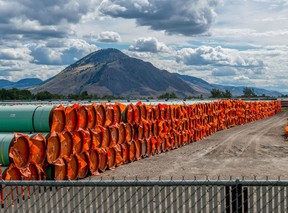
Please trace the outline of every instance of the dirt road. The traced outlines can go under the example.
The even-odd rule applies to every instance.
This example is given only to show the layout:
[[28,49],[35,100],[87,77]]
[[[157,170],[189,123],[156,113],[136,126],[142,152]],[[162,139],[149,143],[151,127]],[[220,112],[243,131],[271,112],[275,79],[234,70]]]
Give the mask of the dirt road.
[[[221,179],[241,177],[243,176],[247,179],[252,179],[256,175],[258,180],[268,177],[271,179],[277,179],[279,175],[283,179],[288,180],[288,142],[284,137],[284,129],[287,121],[288,111],[284,111],[272,117],[218,132],[204,139],[177,149],[122,166],[113,171],[107,171],[101,174],[103,179],[109,179],[113,178],[122,180],[125,175],[127,179],[135,179],[135,175],[139,179],[143,179],[147,177],[151,179],[159,179],[159,175],[163,179],[170,179],[171,175],[175,179],[182,179],[183,175],[187,180],[195,177],[198,179],[206,179],[207,175],[211,179],[216,179],[219,175]],[[99,179],[99,177],[91,177],[94,179]]]

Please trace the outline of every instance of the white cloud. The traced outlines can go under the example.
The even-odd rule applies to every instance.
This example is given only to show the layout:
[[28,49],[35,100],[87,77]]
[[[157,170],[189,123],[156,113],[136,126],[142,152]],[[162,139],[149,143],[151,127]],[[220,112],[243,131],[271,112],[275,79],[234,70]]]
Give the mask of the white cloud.
[[[119,33],[111,31],[105,31],[95,36],[92,37],[94,38],[98,41],[106,43],[113,43],[120,42],[121,40],[121,35],[120,37]],[[87,35],[86,37],[88,37]]]
[[241,76],[237,76],[233,78],[234,80],[239,81],[249,81],[250,80],[249,77],[242,75]]
[[26,67],[30,64],[29,61],[21,60],[0,60],[0,77],[4,77],[6,79],[11,80],[15,79],[19,79],[19,75],[18,73],[26,74],[30,71],[24,72],[23,72],[25,68]]
[[72,23],[77,23],[81,20],[82,16],[92,11],[95,11],[95,7],[100,4],[98,0],[72,0],[68,1],[62,0],[54,1],[56,0],[48,1],[22,0],[11,0],[9,1],[1,1],[0,6],[0,19],[4,20],[7,22],[9,22],[11,18],[17,17],[17,16],[27,20],[36,20],[43,25],[56,25],[61,22]]
[[[86,41],[78,39],[69,39],[62,43],[62,45],[58,42],[54,40],[47,43],[44,42],[40,44],[35,44],[29,45],[30,51],[31,49],[31,54],[34,58],[33,62],[37,64],[52,65],[68,65],[83,57],[92,52],[98,50],[98,47],[92,44],[92,45],[87,43]],[[50,48],[53,47],[53,44],[55,48]]]
[[263,66],[263,62],[250,57],[241,56],[237,50],[233,49],[223,48],[220,46],[214,47],[206,46],[202,46],[194,49],[192,48],[184,48],[178,51],[176,57],[176,61],[178,62],[182,62],[187,65],[206,65],[210,64],[222,66],[226,66],[245,67]]
[[123,54],[124,53],[130,56],[130,57],[134,57],[142,60],[148,60],[150,61],[153,57],[154,54],[150,52],[138,52],[126,50],[123,50]]
[[[62,66],[53,66],[55,65],[44,66],[32,64],[22,63],[23,62],[19,63],[19,67],[12,67],[8,70],[3,70],[1,67],[0,78],[6,79],[12,81],[16,81],[20,80],[24,78],[39,78],[43,80],[45,80],[52,77],[58,73],[66,67]],[[29,70],[25,70],[25,67],[29,67]]]
[[217,21],[212,30],[214,38],[223,40],[221,42],[235,40],[237,41],[263,45],[280,44],[287,44],[287,33],[288,25],[287,18],[288,9],[286,0],[280,1],[249,1],[235,0],[233,1],[226,1],[224,6],[221,9],[221,15],[217,16]]
[[61,38],[71,34],[71,26],[80,22],[83,16],[96,11],[97,5],[99,5],[99,0],[75,0],[67,1],[63,0],[55,1],[46,1],[24,0],[12,0],[8,1],[0,1],[0,34],[8,39],[10,35],[16,35],[21,36],[18,38],[43,39],[51,37]]
[[267,37],[267,39],[271,38],[275,38],[275,36],[280,36],[278,37],[287,36],[288,34],[288,29],[271,30],[267,31],[258,32],[254,29],[245,29],[222,28],[218,29],[214,29],[212,33],[213,33],[213,35],[221,37],[227,37],[240,38],[246,38],[250,37],[250,39],[254,37],[254,39],[260,38],[263,37]]
[[154,30],[163,30],[169,34],[180,34],[188,36],[192,35],[201,34],[207,32],[216,18],[215,8],[220,4],[222,4],[222,0],[177,0],[179,1],[165,0],[161,1],[157,0],[103,0],[99,8],[99,9],[104,15],[108,15],[112,17],[121,17],[127,19],[135,19],[138,25],[143,26],[148,26]]
[[24,60],[28,61],[32,59],[31,55],[30,57],[30,52],[31,52],[27,47],[23,46],[24,47],[12,48],[6,48],[0,49],[0,59],[5,60]]
[[156,39],[158,38],[150,37],[141,37],[135,40],[133,45],[130,45],[129,49],[130,51],[145,52],[157,53],[160,52],[169,52],[169,48],[162,42],[160,42]]

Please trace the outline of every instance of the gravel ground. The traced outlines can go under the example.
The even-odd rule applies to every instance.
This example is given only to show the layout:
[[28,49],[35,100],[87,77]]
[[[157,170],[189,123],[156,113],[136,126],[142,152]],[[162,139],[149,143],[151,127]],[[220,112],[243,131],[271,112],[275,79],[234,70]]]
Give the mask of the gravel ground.
[[147,158],[128,164],[122,166],[110,171],[106,171],[99,176],[91,177],[93,179],[109,179],[113,178],[118,179],[136,179],[145,179],[148,177],[151,179],[172,179],[181,179],[184,177],[186,179],[207,179],[216,179],[219,175],[221,179],[235,179],[236,177],[248,179],[254,179],[255,175],[259,179],[276,179],[280,176],[281,180],[288,180],[288,142],[284,136],[288,115],[288,111],[284,111],[272,117],[218,132],[201,140],[171,151]]

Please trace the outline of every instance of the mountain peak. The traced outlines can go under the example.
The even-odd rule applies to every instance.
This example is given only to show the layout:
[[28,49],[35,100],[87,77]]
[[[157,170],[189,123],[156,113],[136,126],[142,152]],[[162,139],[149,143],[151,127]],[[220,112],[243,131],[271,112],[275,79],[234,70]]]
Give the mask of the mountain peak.
[[122,54],[126,55],[118,49],[116,48],[107,48],[105,49],[101,49],[97,51],[93,52],[96,53],[104,53],[108,54],[111,53]]
[[69,68],[77,67],[80,66],[88,64],[99,64],[104,63],[104,64],[113,62],[114,61],[124,59],[126,59],[130,57],[128,56],[120,51],[120,50],[113,48],[108,48],[106,49],[102,49],[91,53],[86,56],[70,66]]
[[109,57],[116,56],[121,58],[125,57],[123,58],[126,58],[130,57],[124,54],[124,53],[117,49],[113,48],[109,48],[105,49],[102,49],[94,52],[86,56],[87,57],[101,58],[102,57]]

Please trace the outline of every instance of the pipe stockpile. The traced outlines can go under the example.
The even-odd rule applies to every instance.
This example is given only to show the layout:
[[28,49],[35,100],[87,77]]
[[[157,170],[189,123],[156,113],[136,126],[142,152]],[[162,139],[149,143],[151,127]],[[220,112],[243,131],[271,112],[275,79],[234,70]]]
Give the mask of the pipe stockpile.
[[225,100],[212,102],[188,105],[184,103],[177,105],[162,104],[150,105],[141,103],[124,105],[120,103],[110,104],[98,104],[65,106],[24,106],[0,107],[0,131],[33,132],[42,132],[33,134],[9,133],[0,133],[0,164],[4,166],[2,178],[8,180],[16,180],[21,179],[30,180],[37,179],[72,180],[84,178],[88,175],[98,175],[108,169],[112,170],[121,165],[174,149],[201,139],[218,131],[271,116],[281,111],[280,101],[260,102],[247,102],[240,100]]

